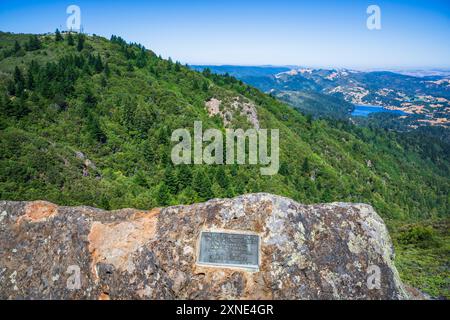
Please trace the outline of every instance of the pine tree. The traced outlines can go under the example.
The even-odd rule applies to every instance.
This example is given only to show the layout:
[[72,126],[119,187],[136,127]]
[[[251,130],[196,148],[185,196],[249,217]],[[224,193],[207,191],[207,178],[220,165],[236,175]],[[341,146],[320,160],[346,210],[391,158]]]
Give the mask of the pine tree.
[[236,195],[241,195],[245,193],[245,185],[244,181],[241,180],[243,179],[238,179],[234,189]]
[[67,37],[67,42],[69,46],[74,46],[75,42],[74,44],[74,39],[71,32],[70,31]]
[[149,140],[146,140],[143,144],[143,155],[145,159],[148,163],[154,163],[155,161],[156,156],[155,153],[154,148],[156,144],[151,144],[153,143]]
[[21,70],[17,67],[19,66],[16,66],[14,72],[14,80],[16,84],[20,82],[24,82],[24,80]]
[[91,113],[89,113],[88,118],[87,127],[90,134],[93,139],[101,143],[105,143],[107,139],[106,135],[105,134],[101,128],[98,119]]
[[225,173],[223,166],[220,166],[216,174],[216,180],[221,187],[226,190],[229,186],[229,180]]
[[62,41],[64,40],[59,30],[60,29],[56,29],[55,36],[55,41],[58,42]]
[[16,92],[16,89],[14,81],[10,81],[12,80],[8,81],[7,88],[8,94],[11,96],[15,96]]
[[34,36],[30,36],[28,43],[27,42],[26,47],[27,51],[33,51],[41,49],[41,43],[37,35],[32,35]]
[[134,182],[138,185],[144,187],[148,187],[147,181],[144,173],[140,170],[139,170],[135,173],[134,178]]
[[98,73],[103,71],[104,68],[102,60],[100,54],[97,54],[97,56],[95,60],[94,65],[95,69]]
[[88,109],[91,109],[95,107],[97,103],[97,99],[90,89],[86,89],[85,95],[83,101],[84,99],[84,106],[85,104]]
[[20,95],[23,91],[25,88],[25,80],[20,70],[16,65],[14,73],[14,80],[16,87],[16,95]]
[[211,189],[212,193],[214,198],[219,198],[223,196],[223,190],[218,183],[213,183]]
[[34,88],[34,79],[33,74],[30,69],[27,74],[27,78],[26,87],[31,90]]
[[194,79],[192,87],[193,90],[196,91],[200,88],[197,79]]
[[110,77],[111,72],[109,66],[109,64],[107,63],[105,63],[104,68],[104,72],[106,77]]
[[134,68],[131,62],[129,62],[127,66],[127,71],[131,72],[134,71]]
[[159,188],[157,194],[157,199],[158,205],[163,206],[165,206],[169,204],[170,196],[168,187],[163,183],[162,183]]
[[288,176],[289,174],[289,168],[286,162],[282,162],[279,169],[279,173],[284,176]]
[[77,49],[80,53],[83,50],[85,41],[85,38],[83,34],[78,34],[77,40],[78,40],[77,45]]
[[18,41],[16,39],[14,46],[14,53],[18,54],[17,53],[21,50],[21,47]]
[[178,199],[178,203],[183,204],[191,204],[197,202],[198,202],[198,196],[196,192],[194,191],[192,187],[188,186],[187,188],[183,190],[183,192],[179,195]]
[[165,179],[164,181],[167,186],[170,193],[174,195],[178,193],[178,178],[176,174],[172,168],[168,167],[165,171]]
[[211,75],[212,74],[210,69],[209,68],[205,68],[202,73],[204,73],[202,74],[206,77],[210,77]]
[[18,117],[19,118],[21,118],[29,114],[30,110],[27,105],[24,96],[22,95],[21,97],[13,101],[13,109],[14,115]]
[[106,76],[102,76],[101,79],[101,85],[103,88],[107,87],[108,84]]
[[191,184],[192,180],[192,174],[190,170],[189,166],[185,165],[181,165],[178,172],[178,177],[179,189],[182,190],[189,186]]
[[195,173],[193,181],[193,186],[194,190],[198,193],[202,200],[206,200],[211,198],[213,196],[212,193],[211,187],[212,187],[210,179],[208,177],[204,171],[200,170],[199,170]]
[[39,63],[35,61],[37,60],[32,60],[29,67],[29,73],[31,73],[36,76],[38,75],[40,68],[39,64],[37,64]]
[[147,64],[147,55],[144,48],[143,47],[140,51],[136,61],[136,64],[138,68],[142,68],[146,66]]
[[209,88],[208,82],[206,81],[204,81],[202,86],[202,90],[205,92],[208,92]]
[[309,162],[308,158],[305,158],[305,159],[302,166],[302,171],[305,175],[306,174],[310,172]]

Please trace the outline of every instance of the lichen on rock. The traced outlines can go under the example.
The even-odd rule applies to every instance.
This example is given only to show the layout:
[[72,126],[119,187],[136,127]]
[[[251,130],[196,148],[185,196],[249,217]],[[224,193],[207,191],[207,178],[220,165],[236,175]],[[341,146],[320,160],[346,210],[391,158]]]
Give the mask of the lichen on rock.
[[[369,205],[339,203],[315,205],[302,205],[290,199],[265,193],[244,195],[233,199],[215,199],[205,203],[146,211],[127,209],[110,212],[87,207],[61,207],[43,202],[18,202],[0,201],[0,283],[0,299],[406,299],[408,296],[393,263],[393,247],[387,230],[382,220]],[[260,258],[258,271],[224,265],[206,266],[197,263],[200,232],[215,230],[257,234],[260,238]]]
[[205,107],[211,117],[214,116],[219,116],[222,120],[225,127],[230,127],[232,124],[234,118],[238,115],[244,117],[251,126],[256,130],[260,129],[260,125],[256,105],[253,101],[241,96],[231,97],[233,98],[228,97],[222,100],[219,100],[215,98],[211,98],[210,100],[205,102]]

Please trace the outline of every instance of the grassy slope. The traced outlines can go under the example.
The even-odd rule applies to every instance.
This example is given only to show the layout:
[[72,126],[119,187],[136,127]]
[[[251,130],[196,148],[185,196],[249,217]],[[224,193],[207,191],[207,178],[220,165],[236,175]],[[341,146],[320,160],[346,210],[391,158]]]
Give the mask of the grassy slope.
[[[195,182],[170,194],[168,204],[190,203],[212,197],[225,197],[247,192],[269,192],[290,197],[305,203],[340,201],[371,203],[389,224],[395,240],[401,226],[406,223],[427,224],[431,221],[448,221],[449,163],[441,153],[433,161],[402,145],[395,133],[378,133],[366,128],[349,127],[341,123],[330,123],[324,120],[310,122],[298,112],[262,93],[237,82],[215,77],[207,77],[183,67],[176,71],[173,64],[158,58],[149,51],[147,66],[129,71],[128,64],[135,65],[135,61],[126,58],[118,45],[99,37],[89,37],[82,53],[64,43],[55,43],[52,36],[40,37],[44,49],[2,59],[0,63],[0,85],[8,82],[16,65],[24,71],[31,60],[39,61],[41,65],[69,54],[99,53],[103,61],[107,61],[112,73],[105,81],[103,73],[83,74],[74,83],[74,92],[65,98],[69,107],[63,111],[50,100],[39,96],[29,98],[26,103],[31,112],[22,118],[2,118],[0,125],[0,145],[2,152],[0,159],[0,198],[14,200],[44,199],[66,205],[90,205],[111,209],[123,207],[147,208],[162,205],[159,194],[163,184],[167,184],[168,171],[179,173],[179,168],[171,168],[169,160],[171,145],[168,140],[173,129],[185,127],[192,128],[194,120],[202,120],[205,127],[223,127],[220,120],[208,117],[203,102],[212,97],[221,99],[243,95],[256,102],[262,128],[280,128],[282,169],[279,175],[272,177],[261,177],[257,167],[226,167],[225,172],[229,179],[229,185],[222,187],[216,177],[219,168],[215,167],[188,168],[194,175],[201,170],[212,183],[213,194],[206,196],[196,189]],[[443,280],[448,274],[448,231],[436,228],[436,236],[443,244],[424,248],[420,243],[405,244],[396,242],[399,268],[405,280],[435,295],[448,296],[448,285]],[[83,112],[84,96],[90,90],[98,101],[91,111],[107,138],[107,142],[99,143],[91,138]],[[96,164],[97,169],[90,169],[89,176],[83,176],[83,161],[74,156],[76,151],[81,151]],[[10,48],[16,39],[23,44],[28,36],[0,34],[1,48]],[[194,82],[209,84],[207,90],[193,86]],[[304,158],[308,158],[309,168],[303,171]],[[236,126],[249,126],[240,119]],[[150,148],[154,156],[146,156]]]

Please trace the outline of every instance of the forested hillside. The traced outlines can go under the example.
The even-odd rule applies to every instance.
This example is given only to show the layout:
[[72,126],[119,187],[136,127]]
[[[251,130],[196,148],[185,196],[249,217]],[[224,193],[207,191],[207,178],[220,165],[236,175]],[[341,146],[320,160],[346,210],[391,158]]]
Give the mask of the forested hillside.
[[[171,60],[165,60],[138,44],[129,44],[115,35],[109,41],[101,37],[78,34],[19,35],[0,32],[0,199],[15,200],[48,200],[61,205],[88,205],[109,209],[132,207],[145,209],[174,204],[188,204],[218,197],[228,197],[253,192],[268,192],[289,197],[304,203],[338,202],[363,202],[373,205],[399,235],[426,228],[439,245],[432,245],[429,254],[436,256],[437,269],[427,271],[417,285],[436,295],[447,295],[448,251],[447,228],[450,198],[448,191],[450,187],[448,146],[439,141],[431,142],[384,130],[358,127],[339,121],[313,120],[279,101],[227,75],[216,75],[206,70],[200,73]],[[179,128],[193,129],[194,121],[203,121],[203,127],[225,129],[219,116],[210,117],[204,103],[213,98],[223,101],[245,100],[255,105],[260,128],[280,129],[280,172],[274,176],[261,176],[257,166],[243,165],[220,166],[194,165],[174,166],[170,159],[172,131]],[[399,238],[398,245],[401,249],[410,246],[423,250],[421,239]],[[246,118],[236,114],[229,126],[246,129],[252,126]],[[400,270],[408,274],[420,265],[405,264]]]

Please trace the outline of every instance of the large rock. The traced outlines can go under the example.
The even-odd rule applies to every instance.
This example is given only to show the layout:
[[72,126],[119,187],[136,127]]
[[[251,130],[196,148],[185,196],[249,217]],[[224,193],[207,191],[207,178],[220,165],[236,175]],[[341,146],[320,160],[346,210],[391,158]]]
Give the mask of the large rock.
[[[403,299],[407,296],[393,263],[393,249],[387,230],[381,219],[369,205],[338,203],[306,206],[286,198],[265,194],[251,194],[232,199],[213,200],[206,203],[145,211],[127,209],[109,212],[88,207],[61,207],[45,202],[16,202],[0,201],[0,299]],[[259,269],[232,268],[223,266],[204,266],[197,263],[200,231],[224,231],[260,234],[260,252]]]

